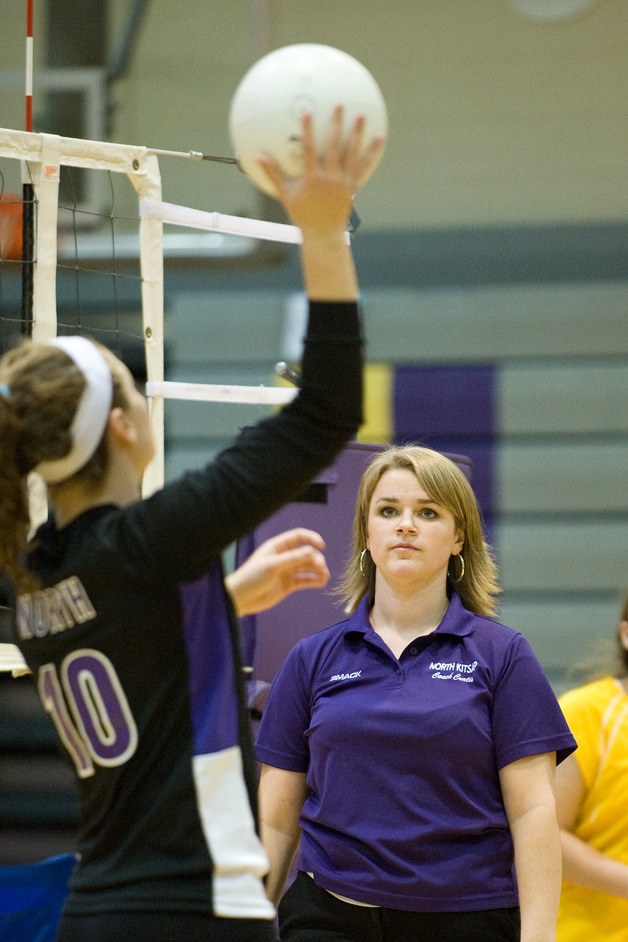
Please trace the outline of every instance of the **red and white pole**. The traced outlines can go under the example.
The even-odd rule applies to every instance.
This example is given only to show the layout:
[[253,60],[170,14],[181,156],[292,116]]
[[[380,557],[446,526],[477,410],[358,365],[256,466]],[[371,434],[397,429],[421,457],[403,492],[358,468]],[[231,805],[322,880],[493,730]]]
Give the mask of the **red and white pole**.
[[33,84],[33,0],[27,0],[26,31],[26,56],[25,79],[25,92],[26,96],[25,105],[25,129],[28,133],[32,131],[32,106]]
[[[34,214],[34,190],[26,164],[23,164],[22,185],[22,280],[21,331],[22,335],[30,336],[32,332],[33,306]],[[26,0],[26,56],[25,79],[25,130],[32,133],[33,55],[33,0]]]

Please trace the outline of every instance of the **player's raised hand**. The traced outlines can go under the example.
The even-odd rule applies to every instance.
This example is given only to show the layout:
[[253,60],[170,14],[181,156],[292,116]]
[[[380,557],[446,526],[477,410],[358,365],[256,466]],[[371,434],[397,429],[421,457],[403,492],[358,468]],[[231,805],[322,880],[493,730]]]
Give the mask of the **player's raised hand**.
[[367,178],[379,159],[385,140],[382,136],[374,138],[369,147],[363,150],[365,119],[361,114],[347,131],[344,127],[344,108],[338,104],[334,109],[329,124],[326,145],[319,154],[314,138],[312,114],[305,112],[301,117],[302,174],[294,176],[284,173],[278,163],[267,155],[259,154],[257,161],[272,182],[284,207],[294,223],[302,230],[304,236],[327,236],[345,232],[351,210],[352,200],[362,181]]

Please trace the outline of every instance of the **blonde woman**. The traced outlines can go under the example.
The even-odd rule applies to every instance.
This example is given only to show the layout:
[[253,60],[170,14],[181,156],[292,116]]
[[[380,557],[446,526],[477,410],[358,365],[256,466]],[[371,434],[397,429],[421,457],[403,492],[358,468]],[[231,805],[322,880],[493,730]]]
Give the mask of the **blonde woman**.
[[554,942],[560,881],[560,846],[553,789],[556,764],[576,747],[554,695],[529,644],[518,632],[494,621],[497,570],[483,537],[477,502],[467,479],[452,461],[429,449],[404,445],[377,454],[362,478],[355,514],[353,555],[342,586],[350,617],[301,641],[287,658],[272,687],[259,730],[255,754],[263,764],[260,788],[261,834],[272,864],[267,885],[272,900],[279,900],[297,844],[301,838],[298,876],[278,905],[281,942],[446,942]]

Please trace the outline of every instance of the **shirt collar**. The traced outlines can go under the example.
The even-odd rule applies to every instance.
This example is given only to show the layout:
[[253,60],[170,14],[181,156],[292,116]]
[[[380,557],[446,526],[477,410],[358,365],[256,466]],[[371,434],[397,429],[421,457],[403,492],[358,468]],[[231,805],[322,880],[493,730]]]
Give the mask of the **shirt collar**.
[[[453,592],[447,609],[444,616],[435,633],[440,635],[444,634],[460,636],[465,636],[474,631],[476,615],[464,607],[458,594]],[[352,633],[364,635],[373,631],[369,618],[369,601],[366,595],[360,602],[355,612],[346,620],[343,634],[347,635]]]

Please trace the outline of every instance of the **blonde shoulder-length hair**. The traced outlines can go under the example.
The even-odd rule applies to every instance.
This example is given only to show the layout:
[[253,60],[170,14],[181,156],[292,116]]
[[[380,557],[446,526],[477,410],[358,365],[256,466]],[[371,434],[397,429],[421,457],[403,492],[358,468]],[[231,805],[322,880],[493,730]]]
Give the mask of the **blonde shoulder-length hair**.
[[366,545],[369,509],[374,490],[385,471],[396,469],[407,470],[414,474],[420,485],[433,500],[450,511],[464,535],[464,573],[459,579],[460,563],[452,557],[449,578],[466,608],[480,615],[494,616],[497,607],[495,598],[500,592],[497,569],[490,548],[484,539],[480,514],[475,495],[465,475],[453,461],[437,451],[414,445],[392,446],[377,454],[364,472],[359,487],[353,524],[352,554],[336,592],[344,601],[346,613],[354,612],[365,594],[372,604],[375,591],[375,567],[368,552],[361,554]]

